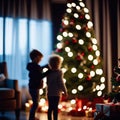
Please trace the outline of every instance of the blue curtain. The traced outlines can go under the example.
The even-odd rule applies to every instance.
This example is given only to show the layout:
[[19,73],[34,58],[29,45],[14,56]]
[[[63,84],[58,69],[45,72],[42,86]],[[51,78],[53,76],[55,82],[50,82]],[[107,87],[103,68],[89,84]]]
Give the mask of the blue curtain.
[[[42,2],[38,0],[33,0],[27,1],[23,0],[24,1],[23,3],[25,4],[22,4],[21,0],[18,0],[19,4],[15,4],[18,2],[10,0],[6,1],[7,0],[3,1],[0,1],[2,6],[1,5],[2,9],[0,9],[0,58],[0,62],[2,61],[6,61],[7,63],[8,73],[8,77],[12,79],[18,79],[21,86],[24,83],[28,82],[28,74],[26,68],[27,63],[30,61],[29,56],[30,51],[33,49],[37,49],[43,53],[44,57],[41,63],[39,64],[43,65],[47,63],[49,55],[51,54],[52,48],[52,23],[50,19],[49,9],[43,13],[43,9],[39,8],[39,6],[42,6],[47,5],[48,7],[48,0],[42,1]],[[45,18],[45,14],[49,14],[49,19],[48,16]],[[3,8],[7,7],[6,8],[6,9]]]
[[[52,24],[50,21],[44,20],[29,20],[20,18],[18,19],[10,18],[6,18],[5,21],[5,60],[7,63],[8,68],[8,72],[9,78],[17,79],[21,81],[22,82],[21,80],[26,80],[27,78],[27,76],[26,65],[29,60],[29,52],[33,49],[37,49],[41,51],[44,55],[43,62],[42,60],[41,65],[43,65],[47,63],[49,55],[51,54],[52,48],[52,34],[51,30]],[[0,59],[2,62],[3,44],[3,22],[3,18],[0,18],[0,58],[2,59]],[[29,23],[29,30],[28,27],[28,21]]]

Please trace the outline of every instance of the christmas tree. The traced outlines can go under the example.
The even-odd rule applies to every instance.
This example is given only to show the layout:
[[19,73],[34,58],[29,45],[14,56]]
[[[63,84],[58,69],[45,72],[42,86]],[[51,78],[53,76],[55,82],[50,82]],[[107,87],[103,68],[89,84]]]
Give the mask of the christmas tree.
[[116,99],[118,101],[120,101],[120,58],[118,59],[119,65],[116,67],[114,67],[113,72],[114,72],[112,78],[111,76],[112,87],[112,91],[109,95],[109,96],[111,100]]
[[105,91],[105,78],[103,72],[103,61],[101,57],[100,50],[99,45],[98,47],[97,41],[95,37],[93,26],[89,13],[89,11],[82,0],[69,0],[67,4],[66,12],[63,17],[61,23],[61,27],[57,36],[57,38],[58,42],[56,46],[55,53],[58,54],[62,57],[63,57],[63,62],[62,69],[64,73],[64,80],[65,80],[68,91],[69,97],[72,98],[91,97],[95,97],[102,96]]

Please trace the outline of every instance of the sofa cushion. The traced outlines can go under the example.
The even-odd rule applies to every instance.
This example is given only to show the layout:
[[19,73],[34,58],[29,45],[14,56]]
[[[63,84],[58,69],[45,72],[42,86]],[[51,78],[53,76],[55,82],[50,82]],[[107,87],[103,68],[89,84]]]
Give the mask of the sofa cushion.
[[4,87],[5,83],[5,78],[4,74],[0,74],[0,87]]
[[6,88],[0,88],[0,100],[8,99],[15,98],[15,93],[14,89]]
[[5,86],[5,82],[4,81],[0,81],[0,88]]
[[1,112],[3,110],[15,110],[16,108],[16,100],[14,99],[6,99],[8,100],[4,100],[0,101],[0,108]]

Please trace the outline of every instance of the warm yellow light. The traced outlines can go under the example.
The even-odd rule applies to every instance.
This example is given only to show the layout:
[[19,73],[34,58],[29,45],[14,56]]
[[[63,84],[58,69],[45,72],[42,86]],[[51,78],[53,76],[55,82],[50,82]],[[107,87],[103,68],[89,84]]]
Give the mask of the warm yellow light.
[[98,50],[95,52],[96,56],[100,56],[100,51]]
[[73,6],[69,3],[67,3],[67,7],[71,7],[70,8]]
[[93,77],[95,76],[95,72],[94,71],[90,71],[90,76]]
[[100,90],[104,90],[105,88],[105,84],[101,84],[100,86]]
[[85,7],[85,4],[82,2],[79,3],[81,7]]
[[101,77],[100,80],[102,83],[105,82],[105,77]]
[[46,102],[47,101],[43,98],[41,98],[39,104],[39,106],[43,106]]
[[74,3],[70,4],[73,6],[71,7],[76,7],[76,4]]
[[73,33],[69,32],[68,35],[69,37],[73,37]]
[[84,69],[84,72],[87,72],[87,69]]
[[84,105],[83,108],[84,110],[87,109],[87,106]]
[[87,24],[88,28],[92,28],[93,26],[93,24],[90,20]]
[[64,24],[67,25],[69,24],[69,21],[67,20],[63,20]]
[[25,103],[26,108],[27,107],[30,107],[29,103]]
[[70,47],[65,47],[65,51],[68,52],[70,52]]
[[78,76],[78,78],[81,78],[79,79],[83,78],[83,73],[79,73]]
[[75,90],[74,88],[72,91],[72,94],[76,94],[77,92],[76,88]]
[[62,43],[57,43],[57,48],[61,49],[62,47]]
[[65,37],[69,36],[68,35],[66,31],[64,32],[63,33],[64,38]]
[[81,85],[79,85],[78,88],[79,91],[82,91],[83,90],[83,86]]
[[93,44],[97,44],[97,40],[94,38],[92,38],[92,42]]
[[91,33],[90,32],[86,32],[86,37],[90,38],[91,37]]
[[41,111],[46,112],[48,111],[48,106],[42,106],[41,109]]
[[72,73],[76,73],[77,69],[76,68],[72,68],[71,71]]
[[68,70],[66,68],[62,68],[63,73],[64,73]]
[[28,100],[28,102],[31,106],[33,103],[33,101],[32,100]]
[[91,108],[90,106],[89,111],[92,111],[92,107]]
[[76,25],[76,29],[79,30],[81,29],[81,26],[80,25]]
[[94,45],[92,46],[93,50],[97,50],[97,48],[98,50],[97,45]]
[[47,78],[45,76],[43,79],[43,88],[46,88],[47,85],[46,84]]
[[103,74],[103,70],[101,69],[96,69],[96,74],[101,75]]
[[84,12],[87,13],[90,11],[86,8],[84,8]]
[[98,84],[96,87],[96,90],[100,90],[100,86]]
[[93,55],[88,55],[88,60],[92,61],[93,59]]
[[62,109],[63,106],[60,104],[58,106],[59,109]]
[[73,56],[73,53],[72,52],[68,52],[68,56],[71,57]]
[[98,91],[97,95],[100,96],[102,95],[102,91]]
[[86,14],[85,17],[88,21],[90,18],[89,14]]
[[97,90],[94,88],[93,91],[94,92]]
[[80,45],[83,45],[84,43],[85,42],[81,39],[78,41]]
[[44,93],[42,88],[41,90],[40,88],[39,93],[41,95]]
[[43,72],[46,72],[48,69],[49,68],[43,68]]
[[73,98],[70,102],[71,104],[75,104],[76,102],[75,98],[74,100]]
[[67,13],[71,13],[73,11],[69,8],[67,9],[66,10]]
[[76,9],[79,10],[80,10],[80,6],[76,6]]
[[62,35],[58,35],[57,38],[58,41],[60,41],[64,38],[63,37]]
[[98,64],[98,60],[96,58],[94,61],[93,59],[93,64],[96,65]]
[[74,13],[74,17],[77,18],[80,16],[76,13]]
[[63,82],[66,83],[66,79],[64,78],[63,77]]

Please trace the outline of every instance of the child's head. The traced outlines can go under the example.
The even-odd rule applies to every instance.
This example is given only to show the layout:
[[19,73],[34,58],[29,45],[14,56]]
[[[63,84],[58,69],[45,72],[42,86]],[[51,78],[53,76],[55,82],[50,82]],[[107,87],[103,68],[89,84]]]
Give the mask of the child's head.
[[63,59],[61,59],[63,58],[58,55],[53,54],[55,55],[50,56],[49,61],[49,65],[51,69],[59,69],[61,67]]
[[39,63],[42,58],[43,58],[43,54],[39,51],[35,49],[33,49],[30,53],[30,57],[33,62]]

